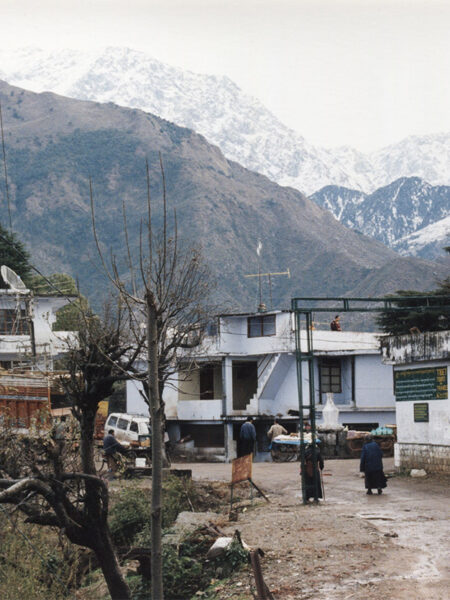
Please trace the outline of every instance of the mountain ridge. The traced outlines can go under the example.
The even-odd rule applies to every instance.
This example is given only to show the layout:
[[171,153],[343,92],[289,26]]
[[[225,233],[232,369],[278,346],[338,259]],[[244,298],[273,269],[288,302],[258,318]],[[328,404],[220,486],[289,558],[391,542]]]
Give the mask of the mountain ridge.
[[[124,253],[122,202],[126,205],[130,239],[134,256],[138,254],[140,222],[145,216],[147,198],[146,189],[145,160],[150,164],[150,186],[156,224],[161,223],[161,179],[159,171],[159,152],[163,158],[170,211],[176,208],[180,239],[201,241],[209,265],[218,281],[217,298],[231,309],[254,310],[258,302],[257,283],[243,276],[254,272],[257,264],[256,247],[259,238],[263,244],[262,263],[265,271],[291,270],[292,280],[280,278],[273,290],[274,306],[286,306],[292,296],[349,295],[382,272],[386,273],[385,281],[379,281],[377,296],[402,288],[431,289],[436,281],[431,269],[442,279],[447,270],[422,260],[404,259],[378,242],[347,229],[330,214],[293,188],[281,187],[267,178],[225,158],[219,148],[208,143],[205,138],[186,128],[181,128],[158,117],[135,109],[65,98],[51,93],[36,94],[0,82],[0,99],[2,107],[14,229],[28,246],[39,267],[46,272],[64,271],[79,278],[83,291],[97,299],[106,284],[100,274],[90,222],[89,181],[93,184],[98,233],[102,249],[109,255],[109,250],[118,257],[121,270],[126,276],[126,257]],[[0,213],[3,223],[8,222],[4,202]],[[263,281],[264,297],[268,297],[267,281]]]
[[365,154],[347,146],[329,149],[313,145],[302,136],[282,123],[256,99],[246,94],[229,78],[196,74],[169,66],[141,52],[123,48],[110,47],[95,53],[68,50],[48,53],[38,49],[16,49],[12,51],[0,51],[0,77],[14,84],[40,92],[45,89],[76,98],[104,102],[112,101],[119,105],[141,109],[201,133],[212,143],[219,146],[227,158],[238,162],[247,168],[264,174],[281,185],[291,186],[309,195],[330,184],[359,189],[368,193],[403,176],[418,176],[434,184],[450,185],[450,174],[447,167],[450,161],[450,133],[409,137],[373,153]]
[[[348,227],[362,231],[366,235],[373,237],[404,255],[408,254],[434,259],[444,256],[443,247],[449,243],[445,241],[450,235],[446,219],[450,214],[450,186],[433,186],[418,177],[403,177],[369,194],[338,186],[327,186],[309,197],[319,205],[328,210],[341,222]],[[425,234],[417,233],[425,228],[429,228]],[[419,237],[423,238],[423,243],[418,242]]]

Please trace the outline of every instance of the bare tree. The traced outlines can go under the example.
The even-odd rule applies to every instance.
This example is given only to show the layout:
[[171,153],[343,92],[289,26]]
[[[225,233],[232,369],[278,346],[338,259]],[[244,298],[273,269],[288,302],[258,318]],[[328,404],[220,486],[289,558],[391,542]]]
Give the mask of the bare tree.
[[152,428],[152,501],[151,534],[152,551],[151,558],[152,586],[152,600],[163,600],[161,535],[162,487],[162,471],[164,454],[163,433],[165,422],[163,392],[171,377],[179,368],[181,360],[186,360],[186,352],[202,343],[208,321],[213,313],[213,308],[209,300],[213,287],[211,275],[198,246],[179,244],[176,211],[169,223],[167,207],[165,173],[160,155],[160,166],[162,182],[162,228],[156,232],[153,221],[149,168],[146,164],[147,182],[147,220],[142,222],[138,257],[133,259],[127,228],[126,212],[124,207],[124,226],[126,249],[126,264],[129,275],[126,281],[120,276],[117,261],[113,258],[108,269],[97,235],[92,190],[91,197],[94,233],[102,263],[128,309],[130,328],[138,343],[142,330],[146,329],[146,369],[140,372],[134,364],[131,368],[134,378],[142,382],[145,396],[149,406]]
[[8,440],[9,446],[15,450],[10,454],[0,454],[0,503],[13,504],[27,516],[26,522],[58,528],[72,543],[92,549],[97,558],[113,600],[125,600],[131,597],[129,589],[121,573],[107,523],[108,509],[108,490],[104,481],[97,477],[94,461],[94,434],[95,418],[99,402],[111,395],[114,383],[128,378],[129,371],[139,351],[139,346],[134,343],[130,345],[127,339],[121,309],[116,312],[106,310],[103,319],[94,316],[84,315],[84,326],[80,330],[76,346],[69,349],[66,361],[68,372],[60,381],[72,406],[72,411],[79,424],[80,436],[80,448],[75,468],[64,459],[60,448],[51,443],[49,436],[19,437]]

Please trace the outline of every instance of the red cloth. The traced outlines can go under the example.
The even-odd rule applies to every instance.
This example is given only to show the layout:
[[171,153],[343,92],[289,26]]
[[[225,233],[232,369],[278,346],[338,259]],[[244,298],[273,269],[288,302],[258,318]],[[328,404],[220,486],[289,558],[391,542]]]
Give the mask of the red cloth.
[[330,324],[330,329],[334,331],[341,331],[341,327],[339,321],[335,319]]

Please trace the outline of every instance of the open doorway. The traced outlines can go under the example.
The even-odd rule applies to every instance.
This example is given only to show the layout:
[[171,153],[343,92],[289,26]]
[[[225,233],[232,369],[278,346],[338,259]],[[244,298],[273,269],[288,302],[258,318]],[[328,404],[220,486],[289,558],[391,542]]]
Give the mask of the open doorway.
[[247,405],[255,394],[257,390],[257,384],[258,380],[257,371],[257,361],[233,361],[232,365],[233,379],[233,410],[245,410]]

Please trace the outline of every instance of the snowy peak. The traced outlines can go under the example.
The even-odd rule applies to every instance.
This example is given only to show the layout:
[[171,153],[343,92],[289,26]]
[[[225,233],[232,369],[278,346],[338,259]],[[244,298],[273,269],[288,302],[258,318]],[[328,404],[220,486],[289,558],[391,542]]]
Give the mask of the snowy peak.
[[14,85],[35,91],[51,91],[74,98],[115,103],[124,106],[141,109],[201,133],[211,142],[218,145],[227,158],[238,162],[247,168],[264,174],[281,185],[293,187],[310,194],[330,184],[366,192],[370,192],[403,176],[417,176],[435,185],[441,184],[450,185],[450,133],[422,137],[412,136],[399,143],[367,155],[348,147],[327,149],[311,145],[298,133],[283,124],[256,99],[246,94],[228,78],[197,74],[166,65],[144,53],[126,48],[109,47],[96,52],[67,50],[52,52],[31,48],[0,52],[0,77]]
[[423,258],[448,260],[448,256],[445,252],[445,247],[450,246],[450,215],[442,219],[416,231],[409,235],[398,240],[393,244],[393,248],[401,254],[417,256]]
[[427,258],[435,258],[442,255],[443,240],[450,234],[449,223],[447,218],[450,214],[450,186],[433,186],[418,177],[403,177],[369,194],[336,186],[327,186],[310,197],[319,205],[328,210],[346,226],[357,229],[404,254],[418,255]]

